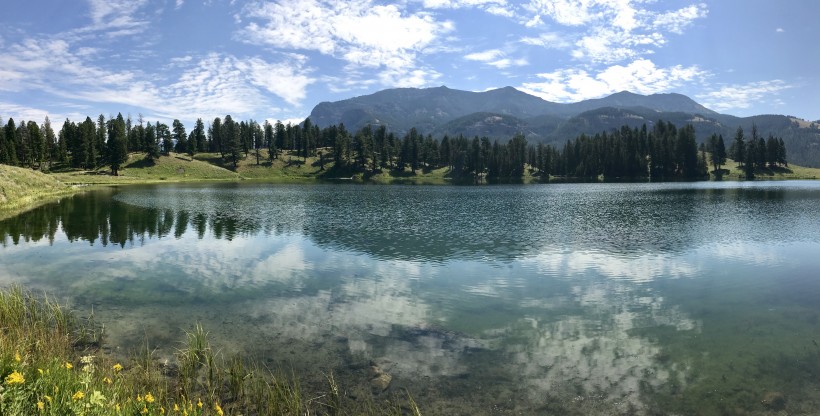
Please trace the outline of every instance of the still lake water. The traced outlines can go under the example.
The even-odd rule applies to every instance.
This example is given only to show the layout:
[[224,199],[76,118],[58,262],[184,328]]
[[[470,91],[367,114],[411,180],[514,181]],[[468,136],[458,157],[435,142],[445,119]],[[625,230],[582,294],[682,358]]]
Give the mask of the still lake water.
[[[330,371],[351,395],[403,396],[406,388],[426,414],[769,414],[780,411],[812,413],[820,407],[820,182],[587,184],[463,187],[229,184],[147,186],[97,191],[71,197],[0,222],[0,285],[19,284],[58,295],[84,315],[92,309],[98,322],[104,322],[113,354],[129,352],[148,339],[158,360],[170,359],[192,324],[200,321],[223,352],[247,354],[271,366],[291,369],[305,379],[305,388],[318,387]],[[372,392],[366,370],[374,362],[394,378],[385,392]]]

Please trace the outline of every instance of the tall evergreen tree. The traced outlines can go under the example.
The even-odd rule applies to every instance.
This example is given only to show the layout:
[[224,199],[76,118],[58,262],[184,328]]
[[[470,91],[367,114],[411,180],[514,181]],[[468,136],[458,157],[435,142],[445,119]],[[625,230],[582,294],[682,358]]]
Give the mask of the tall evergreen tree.
[[44,136],[38,124],[33,121],[28,121],[28,128],[31,145],[32,161],[32,168],[34,168],[42,170],[46,159],[46,145]]
[[225,152],[222,138],[223,128],[222,120],[217,116],[212,123],[209,131],[213,148],[210,150],[213,152],[219,152],[222,159],[225,160]]
[[268,159],[271,161],[275,159],[277,151],[276,150],[276,143],[273,125],[271,125],[269,121],[266,120],[264,126],[264,140],[266,145],[268,149]]
[[208,152],[206,145],[207,141],[205,126],[201,118],[198,118],[195,124],[194,133],[195,141],[195,145],[194,152]]
[[48,170],[50,170],[53,164],[55,159],[57,159],[57,144],[55,134],[48,116],[46,116],[44,122],[43,127],[43,131],[46,149],[46,158],[48,162]]
[[100,155],[99,154],[97,146],[95,145],[96,133],[96,128],[95,123],[88,116],[85,121],[79,125],[79,133],[81,136],[81,145],[85,147],[85,158],[84,167],[87,169],[93,169],[97,167]]
[[27,123],[22,119],[17,128],[16,136],[17,138],[17,156],[20,166],[30,167],[31,165],[30,136],[29,138]]
[[5,143],[4,144],[4,159],[2,162],[7,164],[16,166],[19,163],[17,155],[17,130],[13,118],[9,118],[7,123],[4,128]]
[[156,132],[159,142],[161,143],[162,151],[167,157],[173,149],[174,144],[171,132],[169,128],[166,124],[156,121]]
[[127,142],[126,124],[120,112],[114,120],[109,120],[108,127],[108,141],[107,145],[108,149],[109,166],[111,167],[112,175],[118,176],[122,165],[127,162],[128,157]]
[[108,160],[107,147],[107,124],[104,115],[100,114],[97,119],[96,133],[95,144],[97,152],[101,160]]
[[147,157],[151,160],[157,160],[160,156],[160,151],[158,139],[156,133],[156,128],[149,122],[145,130],[145,144],[147,147],[146,151]]
[[172,137],[175,143],[174,151],[178,153],[186,153],[188,149],[187,141],[187,137],[186,130],[183,124],[177,119],[174,119],[172,125]]
[[227,161],[233,165],[234,170],[236,170],[238,166],[238,162],[241,157],[242,145],[240,134],[240,128],[239,123],[234,122],[230,115],[227,115],[224,119],[222,131],[222,137],[225,142]]
[[745,142],[744,133],[742,127],[738,127],[732,144],[730,147],[730,154],[731,158],[735,160],[738,165],[743,165],[746,158],[746,146]]

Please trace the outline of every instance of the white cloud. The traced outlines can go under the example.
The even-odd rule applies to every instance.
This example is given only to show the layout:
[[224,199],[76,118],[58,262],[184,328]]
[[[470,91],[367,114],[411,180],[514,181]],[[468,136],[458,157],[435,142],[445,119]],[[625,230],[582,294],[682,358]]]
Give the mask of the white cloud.
[[553,48],[562,49],[571,46],[571,43],[566,40],[563,36],[556,33],[549,32],[545,32],[533,37],[524,37],[520,39],[520,42],[528,45],[539,46],[546,48]]
[[182,7],[184,3],[184,0],[176,0],[175,4],[175,8],[178,9]]
[[[133,70],[115,70],[95,65],[86,54],[77,54],[68,41],[32,38],[8,46],[9,53],[0,58],[0,81],[0,91],[20,92],[26,90],[40,90],[73,102],[83,101],[131,106],[145,109],[145,115],[172,119],[193,120],[199,117],[212,117],[229,113],[239,116],[252,116],[256,113],[268,113],[274,107],[264,92],[278,96],[288,104],[298,107],[305,96],[307,86],[315,80],[309,76],[313,69],[306,67],[306,58],[300,55],[286,54],[271,62],[258,57],[238,58],[231,55],[212,54],[196,59],[188,55],[171,60],[171,66],[183,71],[166,84],[150,74]],[[18,108],[14,114],[32,114]]]
[[464,56],[464,58],[468,60],[481,62],[499,69],[505,69],[514,66],[524,66],[528,64],[527,60],[522,58],[516,59],[512,59],[505,57],[505,53],[498,49],[492,49],[487,51],[472,53]]
[[776,104],[780,101],[775,98],[778,93],[786,89],[793,87],[782,80],[776,79],[774,80],[752,82],[745,84],[724,85],[717,90],[702,94],[696,96],[704,105],[717,111],[722,111],[730,109],[745,109],[762,102],[769,101]]
[[682,33],[684,28],[688,26],[695,20],[701,18],[705,18],[708,13],[707,5],[702,4],[693,5],[674,11],[660,14],[654,17],[653,27],[660,29],[665,29],[678,34]]
[[53,129],[57,130],[61,122],[67,118],[74,120],[83,120],[87,115],[76,112],[65,114],[51,113],[46,110],[38,108],[34,108],[23,105],[0,101],[0,123],[4,122],[10,117],[15,119],[18,124],[21,120],[32,121],[42,124],[47,116],[50,118]]
[[490,14],[506,17],[513,17],[515,14],[513,9],[506,0],[424,0],[423,5],[425,8],[440,9],[479,8]]
[[305,69],[306,57],[299,55],[291,55],[291,59],[287,61],[281,61],[270,63],[258,58],[252,58],[237,62],[236,67],[248,77],[252,84],[261,87],[283,99],[291,105],[298,106],[305,97],[307,86],[316,81],[305,74],[310,71]]
[[116,36],[121,35],[127,35],[140,32],[148,24],[147,20],[141,20],[137,19],[137,11],[147,4],[147,0],[88,0],[88,4],[90,9],[90,17],[93,25],[84,29],[96,30],[115,29],[110,35]]
[[486,62],[498,59],[504,55],[502,51],[498,49],[485,50],[487,51],[473,53],[465,55],[464,59],[475,61]]
[[402,88],[416,88],[425,86],[430,84],[441,77],[441,73],[429,68],[402,68],[389,68],[381,71],[378,77],[380,81],[383,85],[389,85]]
[[550,101],[563,102],[574,102],[591,98],[596,98],[624,90],[644,94],[649,94],[669,91],[685,82],[701,78],[707,74],[696,66],[687,67],[679,66],[664,68],[658,68],[652,61],[645,59],[638,59],[625,66],[617,65],[611,66],[596,74],[591,74],[585,70],[575,69],[568,69],[547,73],[537,74],[542,81],[521,84],[521,90],[540,97]]
[[782,28],[777,28],[776,31],[778,33],[782,33],[786,31]]
[[[575,59],[603,63],[613,63],[653,53],[655,49],[666,45],[666,32],[680,33],[695,20],[706,16],[708,11],[705,5],[699,4],[668,12],[657,12],[639,7],[645,1],[639,0],[532,0],[522,7],[527,13],[521,15],[519,20],[526,26],[532,28],[544,26],[548,20],[567,27],[570,32],[564,37],[568,39],[576,38],[572,55]],[[538,37],[528,37],[521,41],[529,44],[555,47],[555,43],[547,39],[539,42]]]
[[421,67],[417,60],[419,56],[435,45],[440,36],[454,29],[451,22],[435,20],[430,14],[420,12],[410,13],[396,5],[380,5],[370,0],[359,0],[352,2],[337,2],[321,0],[283,0],[271,3],[254,3],[244,7],[244,14],[253,21],[235,35],[237,39],[249,43],[287,49],[315,51],[347,62],[347,70],[354,72],[359,68],[376,68],[383,71],[377,78],[391,86],[421,86],[436,78],[438,73]]

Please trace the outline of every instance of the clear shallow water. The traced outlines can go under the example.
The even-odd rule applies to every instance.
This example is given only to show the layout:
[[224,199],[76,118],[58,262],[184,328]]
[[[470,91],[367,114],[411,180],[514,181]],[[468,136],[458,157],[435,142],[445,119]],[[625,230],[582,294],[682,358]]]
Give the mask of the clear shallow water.
[[157,348],[157,358],[171,357],[185,330],[200,321],[224,351],[248,353],[271,365],[291,369],[318,384],[330,370],[354,396],[371,395],[366,369],[371,360],[393,375],[392,387],[379,396],[410,392],[427,414],[642,414],[765,414],[774,410],[761,402],[769,392],[785,395],[787,411],[808,412],[818,408],[820,376],[820,182],[759,182],[747,183],[530,185],[485,187],[211,185],[134,187],[80,194],[0,223],[0,285],[19,283],[61,295],[81,311],[91,310],[105,323],[114,352],[132,349],[147,337]]

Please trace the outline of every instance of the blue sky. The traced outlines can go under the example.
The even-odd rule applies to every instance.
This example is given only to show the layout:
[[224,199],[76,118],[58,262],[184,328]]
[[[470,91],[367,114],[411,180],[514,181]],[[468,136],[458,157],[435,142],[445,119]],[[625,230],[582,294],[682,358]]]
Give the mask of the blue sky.
[[710,1],[666,0],[407,0],[403,2],[298,0],[263,1],[179,0],[30,0],[6,2],[0,15],[0,117],[39,121],[48,115],[53,122],[120,113],[152,120],[181,119],[187,126],[199,117],[208,120],[230,114],[236,119],[299,121],[308,115],[315,104],[367,94],[389,87],[424,87],[439,86],[476,91],[511,86],[554,102],[573,102],[626,90],[644,94],[674,92],[685,94],[716,111],[743,116],[758,114],[787,114],[811,120],[820,119],[820,2],[813,0],[718,0]]

